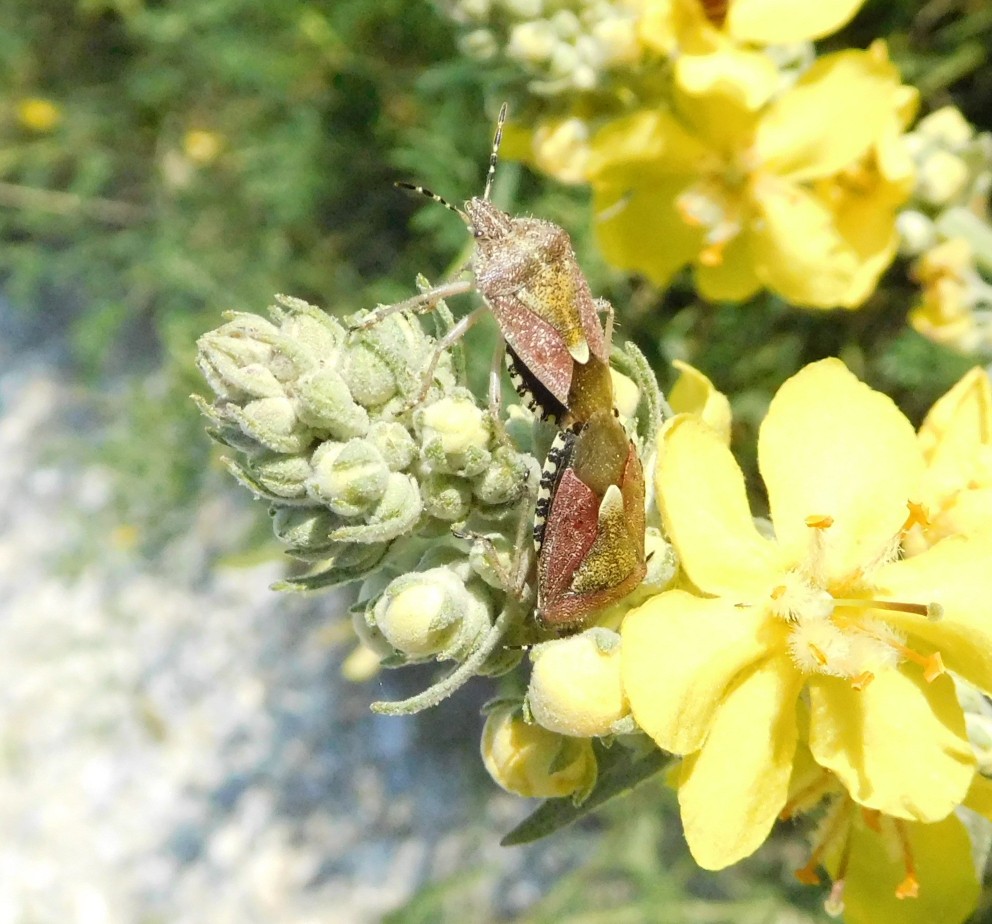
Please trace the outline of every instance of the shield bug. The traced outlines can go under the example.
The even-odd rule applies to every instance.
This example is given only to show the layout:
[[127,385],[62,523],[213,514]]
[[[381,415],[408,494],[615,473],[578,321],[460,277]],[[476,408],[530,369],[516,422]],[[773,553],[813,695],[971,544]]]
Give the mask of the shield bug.
[[[490,197],[507,108],[502,105],[493,142],[483,196],[469,199],[460,210],[421,185],[396,184],[428,196],[462,217],[476,243],[469,265],[474,280],[456,280],[431,288],[399,304],[378,307],[363,318],[359,327],[371,326],[397,310],[429,311],[442,299],[477,289],[486,303],[460,320],[437,344],[435,361],[425,371],[425,395],[440,353],[452,345],[489,309],[495,316],[508,349],[507,358],[514,384],[533,409],[562,423],[582,422],[596,409],[612,407],[613,396],[609,370],[609,334],[600,323],[599,312],[613,313],[607,302],[594,299],[577,262],[568,233],[551,222],[529,217],[513,218],[492,203]],[[491,404],[498,404],[498,376],[492,376],[490,392]]]
[[587,421],[560,432],[550,450],[543,469],[534,522],[534,543],[537,556],[537,619],[547,628],[568,631],[582,626],[595,611],[621,600],[643,580],[646,572],[644,548],[645,524],[645,490],[642,466],[634,445],[612,409],[595,411]]

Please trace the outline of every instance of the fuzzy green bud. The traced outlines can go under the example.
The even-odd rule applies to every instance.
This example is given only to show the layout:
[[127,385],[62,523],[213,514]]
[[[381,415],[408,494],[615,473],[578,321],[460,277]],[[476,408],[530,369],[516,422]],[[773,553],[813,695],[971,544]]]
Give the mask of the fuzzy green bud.
[[581,634],[541,644],[534,649],[531,656],[534,663],[527,695],[527,704],[533,718],[542,727],[560,734],[575,737],[592,737],[610,734],[616,726],[630,711],[621,680],[619,635],[604,628],[593,628]]
[[402,575],[392,581],[367,614],[368,619],[396,651],[414,660],[432,657],[457,657],[465,654],[491,623],[489,608],[483,598],[469,591],[459,577],[446,568],[438,568]]
[[250,401],[242,408],[232,405],[228,405],[227,412],[239,425],[245,434],[272,451],[284,453],[298,453],[309,447],[314,439],[313,432],[299,421],[295,401],[285,397],[269,397]]
[[417,446],[409,431],[399,423],[394,421],[376,421],[369,429],[365,440],[379,452],[391,471],[398,472],[409,468],[417,454]]
[[492,779],[506,791],[525,797],[554,798],[568,796],[579,798],[592,790],[597,776],[597,764],[590,740],[562,736],[534,724],[528,724],[516,709],[506,706],[493,710],[487,717],[482,736],[481,751],[483,762]]
[[390,471],[382,457],[375,448],[363,440],[353,439],[344,444],[329,442],[321,444],[313,454],[311,462],[312,473],[307,483],[307,492],[316,500],[325,504],[334,512],[344,517],[354,517],[366,512],[382,499],[387,486]]
[[414,419],[415,427],[422,441],[421,457],[434,471],[468,477],[474,477],[482,473],[489,464],[491,457],[488,448],[491,437],[491,428],[485,413],[476,404],[470,393],[460,389],[456,393],[449,395],[416,412]]
[[322,507],[306,507],[287,506],[275,508],[272,513],[274,535],[283,543],[301,551],[326,552],[332,545],[330,538],[331,531],[337,527],[340,521],[336,516]]
[[449,475],[427,475],[420,483],[424,509],[429,515],[446,522],[456,522],[466,519],[471,509],[472,492],[470,483],[464,479]]
[[416,482],[410,474],[388,473],[385,489],[379,502],[365,517],[365,522],[345,525],[335,530],[332,538],[341,542],[375,543],[388,542],[404,534],[413,532],[417,526],[423,509],[420,492]]
[[519,499],[525,490],[532,472],[537,478],[536,463],[531,457],[518,453],[508,446],[502,444],[493,452],[490,464],[472,483],[473,494],[481,503],[489,505],[501,505],[511,503]]
[[250,475],[267,491],[276,498],[298,499],[306,496],[306,485],[311,473],[310,459],[308,454],[285,455],[281,454],[264,454],[250,460],[245,467]]
[[334,370],[326,367],[313,370],[300,376],[294,387],[294,391],[299,403],[298,412],[301,420],[312,428],[325,431],[334,439],[345,440],[366,435],[369,427],[369,418],[366,409],[354,401],[348,388],[340,374]]
[[279,331],[265,319],[253,315],[236,314],[231,321],[217,329],[201,336],[198,341],[197,365],[209,385],[219,398],[229,401],[242,401],[248,398],[277,396],[283,394],[282,386],[267,367],[273,352],[270,341]]

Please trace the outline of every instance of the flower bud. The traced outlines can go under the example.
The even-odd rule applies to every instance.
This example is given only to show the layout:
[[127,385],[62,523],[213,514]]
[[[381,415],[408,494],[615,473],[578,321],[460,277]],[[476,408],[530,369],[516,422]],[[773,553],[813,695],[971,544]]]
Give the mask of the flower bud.
[[277,328],[263,318],[246,314],[237,314],[231,321],[217,329],[201,336],[197,342],[197,365],[210,387],[221,399],[240,402],[252,397],[271,397],[285,394],[281,385],[267,367],[273,352],[270,340],[278,334]]
[[307,485],[307,490],[314,499],[324,503],[334,512],[345,517],[353,517],[363,513],[380,501],[386,489],[390,473],[387,465],[375,448],[363,440],[353,439],[344,444],[328,442],[322,444],[314,451],[311,463],[312,473]]
[[332,365],[346,338],[345,328],[337,320],[318,308],[300,299],[284,295],[277,295],[275,299],[277,304],[270,307],[270,313],[281,322],[280,330],[284,337],[298,345],[317,361]]
[[558,42],[558,37],[553,26],[546,20],[525,21],[514,25],[510,33],[506,49],[508,56],[522,62],[534,64],[542,63],[550,58]]
[[366,408],[379,408],[399,394],[404,400],[416,398],[421,386],[422,374],[433,353],[433,342],[422,330],[416,320],[398,312],[369,328],[352,332],[341,373],[354,399]]
[[342,542],[373,543],[388,542],[406,533],[410,533],[417,527],[423,508],[420,492],[412,476],[402,473],[389,473],[385,490],[378,504],[365,517],[366,522],[344,525],[334,531],[332,538]]
[[483,762],[492,779],[506,791],[525,797],[554,798],[568,796],[580,797],[588,793],[595,784],[597,772],[596,758],[589,740],[560,736],[537,725],[526,723],[518,711],[511,706],[496,708],[487,717],[482,736],[481,751]]
[[532,458],[516,452],[509,446],[501,445],[493,452],[490,464],[472,483],[472,492],[481,503],[489,505],[500,505],[512,503],[518,499],[526,489],[531,470],[528,460]]
[[453,657],[465,652],[492,621],[487,604],[479,595],[471,593],[457,576],[447,569],[440,567],[424,571],[401,575],[393,580],[367,613],[367,617],[394,649],[411,659],[423,659],[433,656]]
[[299,421],[294,400],[283,397],[269,397],[250,401],[242,409],[232,405],[228,405],[228,413],[240,426],[243,432],[274,452],[287,453],[298,453],[308,448],[313,441],[313,432]]
[[937,232],[933,221],[930,217],[915,209],[905,209],[896,216],[896,226],[900,239],[899,249],[902,256],[909,257],[917,257],[932,247],[937,243]]
[[449,475],[430,475],[421,480],[420,486],[424,509],[429,515],[446,522],[455,522],[466,519],[471,509],[471,484],[464,479]]
[[330,533],[341,521],[324,507],[305,507],[287,506],[276,508],[272,514],[274,535],[283,543],[300,551],[327,552],[332,545]]
[[249,461],[246,467],[250,475],[273,496],[278,498],[297,499],[306,496],[306,483],[311,471],[309,454],[286,455],[282,454],[265,454]]
[[348,388],[340,374],[331,368],[324,367],[302,374],[296,383],[294,390],[299,403],[299,415],[301,420],[314,429],[325,430],[333,439],[344,440],[365,435],[369,427],[369,418],[366,409],[354,401]]
[[921,119],[915,129],[915,133],[952,150],[964,146],[974,135],[974,128],[956,107],[948,105],[934,111]]
[[383,458],[391,471],[398,472],[407,469],[412,463],[416,455],[417,449],[416,443],[406,428],[396,421],[376,421],[369,429],[366,439],[369,444],[375,447]]
[[547,730],[574,737],[590,737],[608,735],[617,722],[629,714],[629,706],[622,687],[620,669],[620,636],[603,628],[593,628],[581,634],[541,644],[534,649],[531,656],[534,663],[527,695],[528,706],[535,721]]
[[491,436],[490,425],[485,415],[468,392],[460,391],[432,403],[415,414],[415,426],[422,442],[421,457],[436,472],[472,477],[481,473],[488,465],[491,457],[488,448]]
[[948,151],[938,149],[930,152],[919,166],[915,191],[918,198],[928,205],[940,207],[950,204],[960,196],[967,186],[970,178],[968,167],[961,157]]
[[525,20],[538,18],[542,13],[544,4],[542,0],[499,0],[499,3],[510,17]]
[[459,51],[467,57],[479,61],[487,61],[495,57],[499,50],[499,46],[496,38],[492,31],[484,28],[480,28],[471,31],[461,36],[458,42]]

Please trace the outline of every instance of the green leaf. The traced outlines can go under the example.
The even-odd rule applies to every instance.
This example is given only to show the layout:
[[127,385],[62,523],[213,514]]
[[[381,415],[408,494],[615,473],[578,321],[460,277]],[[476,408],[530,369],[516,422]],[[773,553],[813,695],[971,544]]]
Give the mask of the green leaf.
[[567,798],[549,799],[500,840],[501,846],[517,846],[535,841],[554,833],[595,810],[614,798],[627,793],[646,780],[662,771],[671,761],[671,755],[658,750],[652,750],[645,757],[633,758],[630,752],[620,748],[614,748],[606,752],[600,751],[600,772],[595,790],[578,806]]

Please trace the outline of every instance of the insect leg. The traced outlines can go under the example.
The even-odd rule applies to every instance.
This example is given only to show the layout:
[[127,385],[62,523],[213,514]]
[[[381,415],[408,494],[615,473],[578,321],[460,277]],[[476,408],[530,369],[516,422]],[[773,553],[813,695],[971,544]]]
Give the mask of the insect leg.
[[488,408],[495,434],[500,442],[507,443],[509,439],[501,418],[502,401],[501,378],[501,368],[505,357],[506,345],[504,340],[500,338],[499,343],[494,352],[489,374]]
[[422,313],[432,310],[438,302],[448,297],[465,293],[474,289],[474,282],[470,280],[456,280],[429,289],[403,301],[389,305],[381,305],[371,311],[359,322],[354,326],[358,329],[367,329],[396,313],[409,310],[418,313]]

